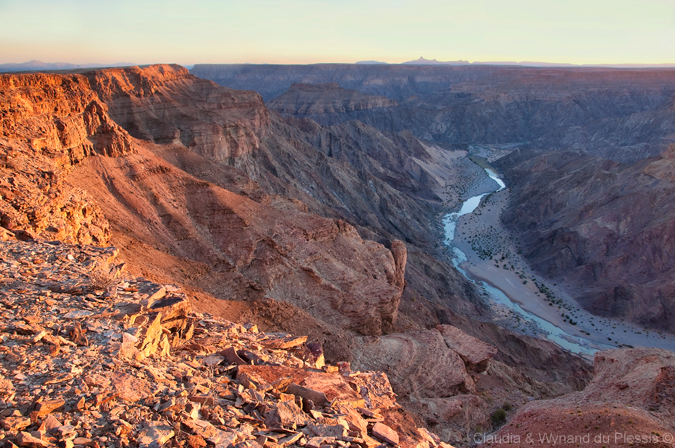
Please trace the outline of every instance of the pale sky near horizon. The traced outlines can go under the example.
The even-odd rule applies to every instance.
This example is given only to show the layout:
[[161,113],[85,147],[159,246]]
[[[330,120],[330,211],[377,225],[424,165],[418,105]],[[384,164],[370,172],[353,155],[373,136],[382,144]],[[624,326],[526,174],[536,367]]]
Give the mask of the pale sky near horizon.
[[371,60],[399,63],[423,56],[428,59],[483,61],[530,61],[585,64],[637,63],[648,64],[675,63],[675,0],[468,0],[462,1],[408,0],[208,0],[0,0],[0,63],[40,60],[44,62],[107,63],[127,62],[137,64],[174,62],[186,65],[197,63],[290,63],[351,62]]

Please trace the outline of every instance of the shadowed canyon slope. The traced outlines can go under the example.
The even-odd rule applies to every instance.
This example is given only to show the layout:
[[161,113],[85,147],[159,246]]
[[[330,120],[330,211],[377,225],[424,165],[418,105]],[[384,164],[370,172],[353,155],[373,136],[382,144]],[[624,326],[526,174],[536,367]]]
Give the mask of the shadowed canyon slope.
[[572,152],[560,152],[537,156],[529,152],[515,152],[497,162],[513,192],[512,205],[503,216],[503,222],[522,237],[525,256],[549,278],[566,281],[574,285],[581,304],[598,315],[626,318],[648,327],[671,331],[675,330],[675,291],[672,281],[675,270],[673,238],[675,226],[675,185],[673,181],[673,153],[675,145],[670,150],[660,156],[629,164],[623,164]]

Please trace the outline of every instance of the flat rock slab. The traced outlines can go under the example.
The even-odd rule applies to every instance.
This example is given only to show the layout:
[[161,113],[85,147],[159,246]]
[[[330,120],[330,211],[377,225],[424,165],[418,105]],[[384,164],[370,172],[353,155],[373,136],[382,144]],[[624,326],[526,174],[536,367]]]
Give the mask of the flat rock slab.
[[364,403],[363,398],[352,389],[344,377],[336,373],[328,373],[303,369],[280,366],[264,366],[240,365],[238,368],[237,379],[243,382],[247,380],[252,381],[258,384],[272,384],[280,378],[291,378],[293,383],[318,392],[325,394],[327,401],[331,402],[337,399],[338,402],[348,403],[357,406],[363,406]]
[[145,398],[152,394],[152,386],[148,382],[125,373],[118,373],[112,376],[112,385],[118,398],[127,402],[136,402]]
[[308,417],[293,401],[285,401],[274,404],[271,408],[265,415],[265,421],[268,427],[273,428],[294,428],[306,425],[309,421]]
[[303,344],[307,341],[307,336],[302,336],[298,337],[286,334],[280,333],[268,333],[266,338],[258,342],[266,348],[273,349],[287,349],[297,347]]
[[393,445],[399,445],[399,437],[397,433],[392,429],[386,425],[380,423],[376,423],[373,427],[372,431],[374,436],[378,439]]
[[62,399],[56,399],[54,400],[46,400],[37,404],[36,406],[37,416],[40,417],[45,416],[60,408],[64,406],[66,402]]
[[78,319],[92,316],[94,313],[90,311],[84,310],[72,310],[74,311],[70,311],[62,316],[62,318],[69,319]]
[[151,424],[140,431],[137,438],[139,448],[150,447],[155,448],[159,448],[172,438],[175,434],[171,426],[155,422],[152,422]]
[[449,348],[457,353],[467,365],[467,367],[480,372],[484,371],[487,367],[487,361],[497,354],[498,349],[491,345],[465,333],[458,328],[450,325],[438,325],[437,328],[441,333],[445,342]]

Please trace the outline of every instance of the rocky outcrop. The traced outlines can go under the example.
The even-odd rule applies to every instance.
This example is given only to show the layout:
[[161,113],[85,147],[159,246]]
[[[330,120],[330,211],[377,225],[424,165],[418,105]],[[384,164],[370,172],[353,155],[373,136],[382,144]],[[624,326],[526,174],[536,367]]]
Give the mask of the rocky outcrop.
[[501,219],[511,230],[522,235],[524,254],[540,272],[550,278],[572,283],[583,306],[599,315],[626,318],[645,326],[673,331],[675,318],[672,312],[675,294],[670,278],[675,274],[675,261],[672,241],[675,234],[674,185],[670,168],[673,161],[672,146],[670,151],[657,158],[622,164],[575,153],[553,153],[534,157],[531,153],[515,153],[497,162],[512,191],[511,204]]
[[378,338],[363,338],[354,350],[353,366],[359,369],[380,370],[387,374],[402,405],[413,412],[424,417],[427,423],[445,440],[456,442],[464,440],[471,428],[489,426],[488,405],[478,393],[476,383],[480,378],[477,374],[486,370],[490,359],[497,353],[496,348],[464,333],[456,327],[441,325],[436,329],[382,336]]
[[106,245],[110,237],[109,226],[100,209],[83,190],[72,188],[66,181],[67,173],[89,156],[98,155],[114,157],[134,152],[130,136],[108,116],[106,107],[91,89],[86,78],[79,75],[59,75],[33,74],[29,75],[0,75],[0,151],[2,179],[0,183],[0,224],[9,229],[74,243]]
[[142,68],[136,67],[99,70],[85,73],[93,88],[108,106],[111,117],[134,137],[159,143],[180,143],[198,153],[216,160],[229,160],[256,151],[269,121],[268,112],[259,96],[253,92],[234,91],[226,88],[216,88],[212,82],[194,77],[185,68],[175,65],[154,65]]
[[448,348],[457,353],[464,362],[469,371],[481,373],[487,369],[489,360],[493,358],[498,352],[497,348],[465,333],[456,327],[448,325],[439,325],[437,328],[440,332]]
[[[673,405],[675,398],[675,384],[672,379],[675,366],[675,354],[666,350],[641,348],[628,350],[614,350],[599,352],[595,355],[595,377],[584,390],[549,400],[534,401],[522,408],[496,436],[502,438],[507,436],[521,440],[513,443],[525,444],[527,435],[538,437],[561,437],[554,446],[573,447],[588,439],[592,443],[611,447],[641,444],[657,447],[667,447],[672,442],[669,438],[675,429],[673,422]],[[540,444],[553,445],[553,439],[539,441]]]

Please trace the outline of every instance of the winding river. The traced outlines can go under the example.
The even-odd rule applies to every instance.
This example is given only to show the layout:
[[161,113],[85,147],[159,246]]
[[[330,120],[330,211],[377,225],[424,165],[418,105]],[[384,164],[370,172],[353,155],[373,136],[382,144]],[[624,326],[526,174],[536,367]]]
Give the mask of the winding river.
[[578,354],[591,355],[597,351],[596,344],[584,338],[571,335],[550,322],[522,308],[519,304],[514,302],[501,290],[480,280],[474,279],[460,266],[468,260],[464,252],[453,244],[458,221],[460,217],[474,212],[486,195],[506,189],[506,185],[492,170],[484,168],[488,175],[499,186],[496,190],[471,197],[463,203],[460,211],[447,214],[443,219],[445,238],[444,244],[452,250],[452,263],[467,279],[486,292],[494,302],[506,307],[526,321],[535,325],[547,334],[547,338],[565,349]]

